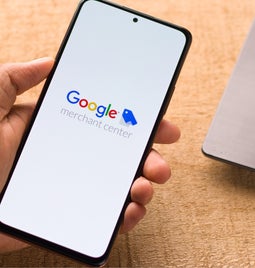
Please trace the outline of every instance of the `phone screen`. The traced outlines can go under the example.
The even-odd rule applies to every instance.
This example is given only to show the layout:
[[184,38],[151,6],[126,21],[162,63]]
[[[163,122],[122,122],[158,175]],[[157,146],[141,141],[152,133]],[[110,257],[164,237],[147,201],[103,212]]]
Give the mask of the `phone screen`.
[[101,1],[90,0],[81,3],[57,58],[57,63],[43,90],[43,96],[40,100],[38,110],[17,157],[1,202],[0,213],[1,225],[10,227],[31,236],[93,258],[99,258],[105,254],[114,233],[133,181],[139,172],[141,162],[150,143],[152,132],[164,109],[170,96],[174,81],[188,45],[187,34],[184,30],[161,22],[130,10]]

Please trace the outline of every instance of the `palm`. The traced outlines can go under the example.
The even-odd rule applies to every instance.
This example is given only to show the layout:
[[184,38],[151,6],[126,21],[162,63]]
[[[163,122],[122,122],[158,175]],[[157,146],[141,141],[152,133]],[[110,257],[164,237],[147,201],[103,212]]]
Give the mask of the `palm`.
[[33,107],[32,105],[24,105],[22,106],[14,106],[10,112],[5,111],[6,116],[1,117],[0,128],[0,171],[1,169],[0,178],[0,189],[2,189],[6,180],[12,164],[18,147],[20,141],[25,128],[27,124],[32,111]]

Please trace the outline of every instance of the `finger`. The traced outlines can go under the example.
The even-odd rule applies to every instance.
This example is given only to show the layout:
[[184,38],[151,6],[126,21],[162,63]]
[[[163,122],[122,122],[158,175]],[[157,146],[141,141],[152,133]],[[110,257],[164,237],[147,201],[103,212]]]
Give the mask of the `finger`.
[[120,233],[126,233],[133,229],[141,219],[145,216],[146,212],[146,208],[143,206],[137,203],[133,202],[131,202],[128,206],[126,210],[124,215],[124,219],[120,229]]
[[143,176],[149,180],[156,183],[162,184],[164,183],[170,178],[171,174],[171,170],[169,166],[165,160],[164,160],[158,152],[153,149],[148,156],[144,164],[143,171]]
[[43,58],[41,59],[35,60],[25,63],[18,63],[4,64],[0,66],[0,120],[2,120],[4,116],[8,114],[10,110],[16,99],[16,95],[22,93],[26,90],[36,85],[46,78],[50,71],[53,65],[54,60],[50,58]]
[[155,137],[154,142],[157,143],[168,144],[176,142],[180,137],[181,133],[180,134],[180,130],[178,127],[167,120],[163,119],[160,124]]
[[3,234],[0,234],[0,250],[1,248],[0,254],[3,253],[7,253],[12,251],[19,250],[23,248],[28,247],[28,244],[25,243],[21,241],[15,239]]
[[144,178],[145,177],[139,177],[133,184],[131,190],[131,197],[132,201],[140,204],[144,206],[148,204],[151,200],[153,196],[154,191],[152,186],[151,182]]
[[3,65],[0,71],[5,72],[5,73],[8,77],[9,83],[7,81],[7,86],[11,86],[15,89],[16,89],[17,94],[21,94],[22,93],[26,90],[36,85],[46,78],[52,68],[54,61],[53,59],[48,57],[43,57],[45,58],[42,58],[23,63],[14,63]]

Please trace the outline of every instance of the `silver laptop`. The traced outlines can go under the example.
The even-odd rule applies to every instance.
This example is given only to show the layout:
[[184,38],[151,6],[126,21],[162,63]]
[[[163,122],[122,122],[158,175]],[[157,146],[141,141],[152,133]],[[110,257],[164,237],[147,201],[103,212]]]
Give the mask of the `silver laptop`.
[[204,154],[208,156],[231,163],[236,164],[250,168],[255,170],[255,19],[252,26],[252,27],[243,47],[227,87],[226,88],[216,113],[202,147]]

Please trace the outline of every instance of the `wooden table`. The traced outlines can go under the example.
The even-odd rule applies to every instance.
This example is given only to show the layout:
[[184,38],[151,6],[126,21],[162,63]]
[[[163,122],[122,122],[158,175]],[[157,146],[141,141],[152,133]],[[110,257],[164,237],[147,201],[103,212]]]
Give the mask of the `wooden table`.
[[[255,173],[208,159],[203,156],[200,149],[210,123],[244,41],[255,15],[255,1],[247,0],[210,0],[156,0],[115,0],[117,2],[186,27],[193,33],[193,44],[177,85],[176,90],[166,116],[182,128],[182,137],[178,143],[173,145],[156,146],[172,167],[172,180],[165,185],[155,185],[155,197],[148,207],[148,212],[144,220],[130,233],[118,237],[108,263],[110,267],[255,267]],[[0,36],[1,44],[0,63],[28,60],[44,56],[55,56],[60,43],[77,4],[77,0],[0,0]],[[0,256],[0,266],[47,267],[65,266],[80,267],[81,264],[36,247],[29,248]],[[21,96],[18,101],[24,101],[37,97],[42,85]]]

